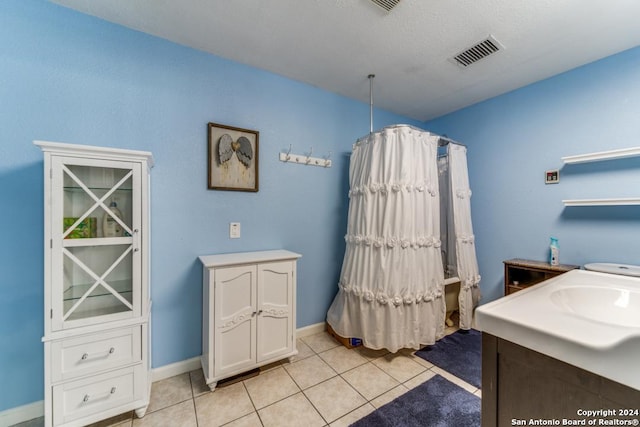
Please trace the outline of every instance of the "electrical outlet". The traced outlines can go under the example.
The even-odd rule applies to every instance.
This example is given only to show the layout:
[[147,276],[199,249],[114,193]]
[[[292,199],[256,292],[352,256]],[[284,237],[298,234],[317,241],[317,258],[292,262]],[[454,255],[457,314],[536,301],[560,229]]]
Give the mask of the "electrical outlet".
[[229,238],[233,239],[240,238],[241,236],[241,224],[238,222],[233,222],[229,224]]

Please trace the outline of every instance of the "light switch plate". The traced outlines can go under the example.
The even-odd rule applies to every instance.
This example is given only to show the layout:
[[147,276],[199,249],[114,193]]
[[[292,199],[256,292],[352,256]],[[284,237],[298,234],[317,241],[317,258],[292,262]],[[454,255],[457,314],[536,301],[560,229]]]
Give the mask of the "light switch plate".
[[229,226],[229,236],[231,239],[240,238],[241,236],[241,224],[238,222],[231,222]]
[[554,184],[559,183],[559,170],[549,170],[545,172],[545,184]]

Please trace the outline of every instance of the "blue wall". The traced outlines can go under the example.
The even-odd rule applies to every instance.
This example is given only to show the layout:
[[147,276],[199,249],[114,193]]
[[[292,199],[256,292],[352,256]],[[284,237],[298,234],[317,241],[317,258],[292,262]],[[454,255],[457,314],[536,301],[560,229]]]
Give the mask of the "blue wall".
[[[619,197],[640,197],[640,158],[563,166],[561,157],[607,150],[640,146],[640,48],[635,48],[439,118],[426,124],[426,128],[449,136],[467,144],[472,200],[472,216],[482,283],[483,303],[503,295],[503,260],[517,257],[538,260],[548,260],[549,236],[555,236],[560,240],[560,263],[583,265],[589,262],[612,262],[640,264],[640,206],[598,207],[564,207],[561,201],[567,199]],[[544,185],[545,170],[560,169],[560,184]]]
[[[13,384],[0,389],[0,411],[43,399],[43,365],[43,194],[42,153],[31,142],[38,139],[153,151],[157,163],[152,172],[152,239],[153,367],[158,367],[201,354],[201,275],[197,255],[284,247],[304,254],[299,265],[298,328],[322,321],[335,292],[344,248],[343,236],[346,227],[348,155],[353,142],[369,130],[367,105],[290,80],[85,16],[38,0],[4,0],[0,2],[0,221],[3,238],[0,248],[0,384]],[[640,145],[640,52],[637,48],[442,117],[421,126],[467,143],[473,199],[472,206],[484,301],[495,299],[502,294],[502,260],[514,257],[546,259],[549,235],[560,238],[560,262],[581,264],[593,261],[640,263],[640,207],[563,208],[562,198],[640,196],[640,159],[562,167],[561,156]],[[211,121],[260,131],[260,191],[254,194],[206,190],[206,123]],[[297,154],[313,147],[318,156],[333,151],[334,167],[327,169],[280,163],[276,157],[291,144]],[[400,122],[421,125],[407,118],[376,110],[376,128]],[[544,185],[544,170],[562,168],[560,185]],[[228,239],[228,222],[242,222],[242,239]],[[363,75],[364,91],[369,84]]]
[[[0,221],[3,239],[0,245],[0,341],[0,384],[12,386],[0,387],[0,411],[43,399],[43,203],[43,155],[31,142],[35,139],[153,151],[156,163],[152,173],[152,231],[153,367],[157,367],[195,357],[201,353],[201,268],[196,257],[206,254],[284,248],[304,254],[298,265],[298,328],[323,321],[335,293],[342,260],[346,226],[348,157],[352,142],[369,131],[369,106],[310,86],[130,30],[38,0],[4,0],[0,2]],[[254,193],[207,191],[207,122],[221,123],[260,131],[260,192]],[[281,163],[277,155],[291,145],[295,154],[307,153],[312,145],[314,155],[323,156],[332,151],[332,169]],[[396,123],[421,124],[377,109],[375,127]],[[227,230],[231,221],[242,223],[242,239],[230,240]],[[363,90],[368,90],[368,81],[363,74]]]

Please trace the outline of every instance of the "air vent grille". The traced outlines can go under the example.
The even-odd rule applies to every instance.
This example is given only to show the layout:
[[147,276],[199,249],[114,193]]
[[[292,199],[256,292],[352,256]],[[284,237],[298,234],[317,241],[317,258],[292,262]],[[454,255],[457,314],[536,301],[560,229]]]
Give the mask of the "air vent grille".
[[503,46],[491,36],[486,39],[463,51],[453,57],[452,61],[463,67],[466,67],[482,59],[503,49]]
[[373,3],[381,7],[387,11],[391,11],[400,1],[401,0],[371,0]]

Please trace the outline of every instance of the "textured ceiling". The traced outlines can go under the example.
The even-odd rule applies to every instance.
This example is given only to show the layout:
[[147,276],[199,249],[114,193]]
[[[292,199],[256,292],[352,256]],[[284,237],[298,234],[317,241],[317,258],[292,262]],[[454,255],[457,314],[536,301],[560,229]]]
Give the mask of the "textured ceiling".
[[[366,0],[50,0],[55,3],[128,27],[233,60],[266,70],[368,103],[370,86],[366,75],[374,73],[374,100],[377,107],[421,120],[430,119],[624,50],[640,45],[640,0],[402,0],[390,13]],[[506,48],[464,69],[447,59],[492,34]]]

